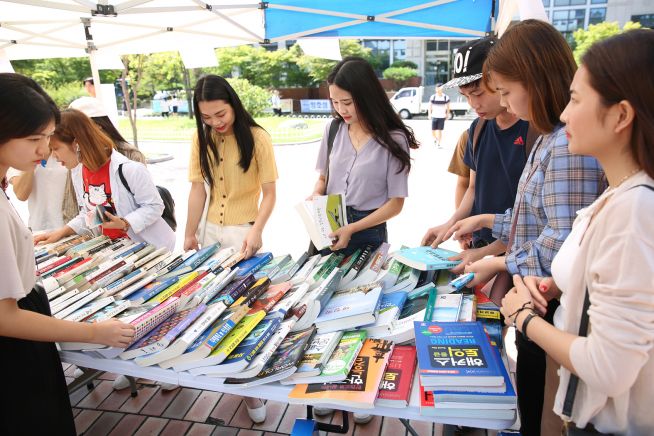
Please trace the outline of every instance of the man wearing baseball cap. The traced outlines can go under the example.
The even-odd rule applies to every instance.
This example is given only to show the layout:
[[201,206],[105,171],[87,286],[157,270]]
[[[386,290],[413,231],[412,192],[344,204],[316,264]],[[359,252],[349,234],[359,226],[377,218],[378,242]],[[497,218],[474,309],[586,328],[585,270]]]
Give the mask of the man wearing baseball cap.
[[[451,236],[449,229],[458,221],[469,216],[484,213],[502,213],[513,206],[518,184],[528,153],[528,143],[534,144],[535,134],[529,134],[529,126],[527,122],[520,120],[500,105],[500,94],[492,91],[482,83],[482,67],[490,49],[497,40],[493,37],[486,37],[469,43],[459,49],[455,56],[453,79],[442,86],[446,88],[458,86],[460,93],[466,97],[470,105],[478,115],[467,131],[468,136],[463,157],[463,163],[470,168],[470,183],[459,206],[449,220],[444,223],[429,229],[422,240],[423,245],[437,246]],[[505,248],[501,242],[495,241],[489,229],[483,229],[473,235],[469,248],[454,258],[462,260],[459,267],[452,269],[457,273],[461,273],[466,265],[489,255],[503,254]]]

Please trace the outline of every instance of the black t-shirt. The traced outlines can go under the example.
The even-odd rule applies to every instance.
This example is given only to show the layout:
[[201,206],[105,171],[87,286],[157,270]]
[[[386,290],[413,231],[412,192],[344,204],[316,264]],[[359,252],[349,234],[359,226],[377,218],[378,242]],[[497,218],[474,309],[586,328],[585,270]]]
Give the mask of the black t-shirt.
[[[471,215],[494,213],[503,213],[514,205],[518,183],[526,162],[526,145],[529,123],[519,119],[514,125],[502,131],[494,120],[487,121],[478,139],[477,146],[473,155],[472,144],[475,128],[480,118],[471,123],[469,130],[469,138],[464,157],[464,163],[476,172],[475,191],[475,198],[472,209]],[[495,240],[490,229],[484,229],[474,234],[474,241],[481,239],[489,243]]]

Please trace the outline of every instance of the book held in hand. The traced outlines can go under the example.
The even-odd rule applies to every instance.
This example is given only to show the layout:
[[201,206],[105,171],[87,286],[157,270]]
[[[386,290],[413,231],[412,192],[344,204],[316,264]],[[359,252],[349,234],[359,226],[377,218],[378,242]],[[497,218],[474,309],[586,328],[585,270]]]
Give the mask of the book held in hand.
[[333,241],[329,236],[334,231],[348,224],[346,211],[345,198],[345,194],[328,194],[330,195],[314,196],[312,199],[303,201],[296,205],[296,209],[302,219],[312,241],[317,249],[321,250],[332,245]]
[[448,269],[456,266],[461,262],[458,260],[449,260],[449,258],[458,255],[456,252],[439,248],[432,248],[428,246],[421,246],[414,248],[408,248],[400,250],[395,254],[395,259],[404,264],[411,267],[422,271]]

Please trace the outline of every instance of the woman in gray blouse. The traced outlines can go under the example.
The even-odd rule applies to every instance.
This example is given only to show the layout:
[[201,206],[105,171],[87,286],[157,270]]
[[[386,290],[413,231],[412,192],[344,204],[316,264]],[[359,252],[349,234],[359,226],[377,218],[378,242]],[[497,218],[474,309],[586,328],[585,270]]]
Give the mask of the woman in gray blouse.
[[[347,57],[336,65],[327,79],[335,118],[332,122],[340,123],[329,157],[327,139],[331,123],[326,126],[320,149],[316,167],[320,174],[314,188],[313,195],[321,195],[333,193],[344,193],[347,206],[348,225],[334,232],[335,242],[331,249],[349,255],[357,249],[369,245],[374,249],[387,240],[386,221],[400,213],[408,193],[408,174],[411,167],[409,149],[418,147],[413,131],[405,125],[393,109],[370,64],[362,58]],[[326,184],[327,166],[329,176]]]

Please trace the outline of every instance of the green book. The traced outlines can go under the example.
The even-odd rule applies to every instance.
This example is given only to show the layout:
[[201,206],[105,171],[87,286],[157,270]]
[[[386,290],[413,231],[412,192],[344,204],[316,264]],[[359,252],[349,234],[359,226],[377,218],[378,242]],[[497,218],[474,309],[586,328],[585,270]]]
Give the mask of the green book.
[[342,381],[346,379],[360,351],[367,336],[367,332],[363,330],[349,331],[344,333],[336,348],[330,357],[319,377],[321,383]]

